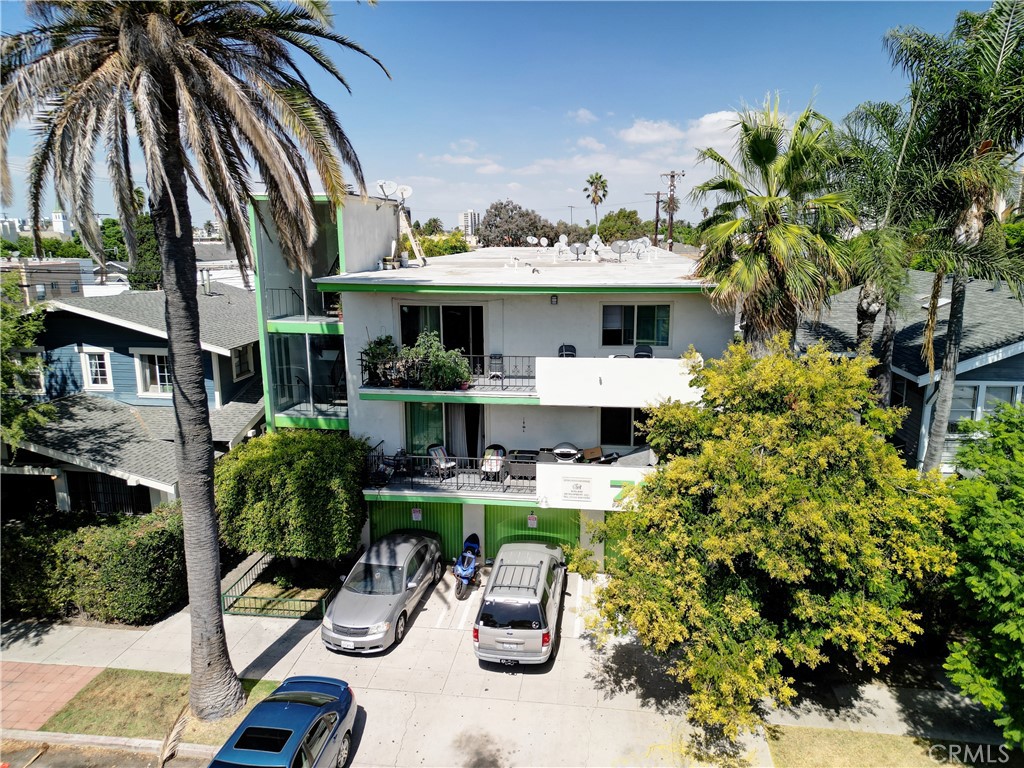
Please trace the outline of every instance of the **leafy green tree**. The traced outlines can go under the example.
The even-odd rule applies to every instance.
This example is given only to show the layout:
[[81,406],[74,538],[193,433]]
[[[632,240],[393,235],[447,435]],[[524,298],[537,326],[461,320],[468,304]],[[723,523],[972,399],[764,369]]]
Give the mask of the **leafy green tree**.
[[25,308],[21,289],[18,284],[18,272],[9,272],[2,275],[0,302],[0,409],[0,439],[16,450],[27,427],[46,423],[53,414],[53,407],[49,404],[37,402],[32,393],[35,387],[31,385],[33,381],[38,382],[44,371],[43,361],[39,356],[25,352],[36,346],[36,340],[44,328],[45,312],[39,307]]
[[598,226],[597,224],[600,220],[598,214],[598,205],[606,200],[608,193],[608,185],[607,181],[602,174],[595,172],[590,175],[586,181],[586,185],[583,189],[587,196],[588,201],[594,206],[595,216],[595,223],[594,232],[598,233]]
[[544,226],[544,221],[536,211],[526,209],[510,200],[492,202],[481,219],[477,234],[482,245],[506,247],[527,245],[526,237],[537,236]]
[[[180,0],[110,0],[101,4],[39,0],[28,5],[31,28],[3,38],[0,60],[5,82],[0,95],[0,204],[8,205],[14,192],[7,162],[8,137],[18,121],[35,114],[39,138],[28,166],[27,197],[31,219],[38,224],[45,183],[52,172],[56,195],[73,211],[93,211],[94,160],[100,140],[106,144],[104,158],[129,254],[137,252],[134,216],[138,214],[130,146],[138,140],[150,189],[150,209],[162,266],[175,421],[176,472],[183,509],[192,638],[190,692],[191,711],[201,719],[217,719],[238,710],[246,698],[228,654],[220,602],[219,549],[213,494],[213,444],[200,343],[193,224],[189,203],[189,183],[211,206],[244,269],[253,263],[246,206],[253,201],[252,180],[258,176],[267,187],[267,215],[277,230],[284,260],[292,268],[305,268],[318,233],[308,169],[312,166],[333,206],[344,205],[347,191],[343,168],[350,168],[360,189],[366,189],[359,161],[333,110],[310,89],[310,67],[322,70],[344,89],[348,84],[322,45],[331,43],[380,63],[357,44],[332,30],[328,1],[312,0],[282,6],[268,3],[197,3]],[[102,243],[96,221],[87,215],[76,222],[89,251],[98,256]]]
[[162,269],[158,245],[151,215],[147,213],[138,215],[135,220],[135,230],[137,241],[137,251],[135,261],[128,271],[128,277],[129,285],[132,290],[156,290],[162,286]]
[[644,233],[643,224],[637,211],[621,208],[616,212],[606,214],[599,225],[598,233],[604,243],[610,243],[616,240],[627,240],[642,237]]
[[1024,405],[1004,408],[976,425],[985,438],[964,444],[957,456],[958,469],[968,477],[955,481],[953,493],[958,506],[951,522],[958,562],[953,587],[965,626],[963,637],[952,645],[946,668],[963,693],[995,712],[1006,743],[1024,748]]
[[738,302],[741,306],[744,338],[755,357],[766,354],[768,340],[783,330],[795,337],[799,314],[816,311],[847,278],[849,254],[837,231],[840,225],[854,220],[845,195],[832,189],[830,174],[836,163],[831,122],[808,106],[789,127],[776,99],[767,99],[762,109],[739,113],[734,128],[737,134],[735,165],[711,147],[700,151],[697,158],[714,166],[713,178],[695,187],[691,196],[695,203],[713,197],[716,201],[712,218],[706,221],[702,239],[706,247],[695,274],[715,283],[710,299],[723,310],[733,312]]
[[341,557],[357,547],[361,530],[367,516],[361,481],[368,452],[366,442],[334,431],[281,430],[248,441],[219,459],[215,468],[215,494],[223,539],[231,547],[246,552],[262,551],[282,556],[324,560]]
[[731,737],[759,725],[759,702],[767,698],[784,705],[795,697],[790,671],[796,667],[814,667],[843,653],[876,670],[887,662],[896,644],[907,644],[920,629],[917,616],[907,606],[917,587],[934,575],[951,573],[952,554],[943,530],[953,503],[943,482],[934,476],[919,479],[887,441],[904,414],[878,407],[872,389],[870,357],[841,358],[819,344],[797,357],[784,334],[770,342],[769,354],[757,360],[743,344],[731,345],[723,357],[699,369],[691,382],[703,392],[699,403],[668,402],[649,410],[648,441],[663,463],[630,493],[622,511],[610,517],[603,535],[615,541],[621,559],[609,567],[612,578],[597,598],[602,617],[617,631],[632,630],[644,645],[659,653],[679,651],[670,673],[689,687],[688,718]]
[[444,233],[445,229],[442,221],[436,217],[432,217],[426,221],[422,228],[423,235],[435,235]]
[[428,257],[468,252],[469,246],[462,231],[456,231],[451,233],[422,238],[420,242],[424,255]]

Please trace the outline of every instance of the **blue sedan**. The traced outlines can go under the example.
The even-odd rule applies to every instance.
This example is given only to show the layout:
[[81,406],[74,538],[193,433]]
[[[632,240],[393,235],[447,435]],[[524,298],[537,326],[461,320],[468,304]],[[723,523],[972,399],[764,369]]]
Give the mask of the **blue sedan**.
[[239,766],[267,768],[344,768],[350,756],[356,709],[354,694],[346,682],[330,677],[289,677],[268,697],[256,705],[217,754],[208,768],[235,768]]

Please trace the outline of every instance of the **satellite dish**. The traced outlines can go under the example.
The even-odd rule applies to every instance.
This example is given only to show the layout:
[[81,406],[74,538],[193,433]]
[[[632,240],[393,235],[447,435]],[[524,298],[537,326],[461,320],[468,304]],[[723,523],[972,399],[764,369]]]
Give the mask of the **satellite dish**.
[[561,234],[558,239],[558,242],[562,244],[562,245],[566,245],[568,243],[568,239],[567,235],[563,234]]
[[538,238],[534,236],[528,236],[526,239],[528,244],[533,245],[534,245],[538,243]]
[[569,246],[570,250],[577,256],[576,260],[579,261],[579,256],[584,253],[587,249],[586,245],[582,243],[574,243],[573,245]]
[[629,244],[621,240],[617,240],[610,244],[611,250],[619,256],[619,261],[621,261],[622,254],[628,252],[631,248]]
[[541,237],[539,241],[542,247],[546,247],[547,246],[549,241],[546,237]]
[[411,187],[407,185],[401,185],[395,190],[401,199],[404,200],[411,196],[413,191]]
[[374,183],[380,190],[384,197],[388,198],[398,190],[398,186],[396,182],[388,180],[379,180]]
[[651,241],[649,237],[643,236],[645,237],[641,238],[640,242],[643,246],[645,249],[650,247],[651,245]]

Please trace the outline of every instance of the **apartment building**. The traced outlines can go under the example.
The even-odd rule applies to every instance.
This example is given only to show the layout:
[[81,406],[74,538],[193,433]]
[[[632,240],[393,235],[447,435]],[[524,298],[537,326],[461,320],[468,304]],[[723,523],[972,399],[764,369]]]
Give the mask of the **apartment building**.
[[[426,265],[381,271],[376,263],[391,250],[398,224],[394,208],[382,200],[362,204],[354,197],[332,222],[325,204],[321,211],[324,230],[310,278],[283,269],[272,233],[256,232],[268,425],[346,429],[373,445],[365,493],[371,518],[364,536],[369,541],[397,528],[428,528],[441,534],[447,557],[456,555],[466,535],[477,532],[489,557],[506,541],[535,539],[588,545],[603,560],[603,545],[590,541],[588,523],[614,513],[624,489],[641,481],[658,459],[641,441],[634,426],[643,407],[667,399],[696,400],[682,355],[692,346],[707,358],[720,355],[733,335],[733,318],[713,311],[687,257],[651,247],[619,255],[607,249],[579,256],[552,248],[493,248],[429,259]],[[395,350],[412,347],[423,331],[436,331],[445,350],[457,350],[466,362],[464,381],[441,389],[424,370]],[[390,361],[378,354],[393,344]],[[333,389],[319,395],[316,386]]]
[[480,214],[472,209],[459,213],[459,227],[467,238],[476,236],[480,221]]

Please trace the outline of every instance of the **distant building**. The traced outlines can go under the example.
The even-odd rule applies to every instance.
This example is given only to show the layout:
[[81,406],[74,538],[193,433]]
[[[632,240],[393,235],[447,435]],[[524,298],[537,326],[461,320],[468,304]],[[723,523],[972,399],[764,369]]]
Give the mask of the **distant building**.
[[62,298],[83,296],[83,281],[82,265],[79,260],[58,260],[50,259],[42,260],[22,258],[15,260],[11,259],[0,262],[0,271],[18,273],[18,283],[26,307],[36,303]]
[[470,209],[459,214],[459,226],[463,233],[466,237],[475,236],[479,227],[480,221],[480,214],[472,209]]
[[55,210],[51,215],[52,227],[52,231],[59,235],[69,237],[73,236],[74,230],[70,220],[64,212],[60,210]]
[[21,235],[21,229],[22,223],[19,219],[6,217],[0,220],[0,238],[15,243]]

